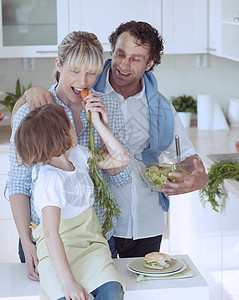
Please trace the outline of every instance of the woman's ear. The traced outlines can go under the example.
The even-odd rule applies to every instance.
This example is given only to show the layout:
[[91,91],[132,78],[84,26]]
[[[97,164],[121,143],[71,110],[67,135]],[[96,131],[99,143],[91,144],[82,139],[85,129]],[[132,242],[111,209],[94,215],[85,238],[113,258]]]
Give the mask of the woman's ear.
[[151,59],[146,66],[146,72],[150,70],[152,67],[154,63],[153,59],[152,61]]
[[55,64],[56,68],[56,69],[59,73],[61,70],[61,66],[59,58],[56,58]]

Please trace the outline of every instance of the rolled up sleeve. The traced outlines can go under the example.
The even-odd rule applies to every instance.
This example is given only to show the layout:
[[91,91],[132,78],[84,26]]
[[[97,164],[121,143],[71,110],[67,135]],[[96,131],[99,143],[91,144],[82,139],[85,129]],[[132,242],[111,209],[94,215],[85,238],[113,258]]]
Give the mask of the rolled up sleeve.
[[15,194],[24,194],[30,197],[31,190],[32,176],[32,168],[30,168],[26,166],[20,166],[20,159],[16,157],[16,151],[14,141],[14,137],[17,127],[18,129],[19,124],[24,116],[30,111],[28,104],[24,104],[18,111],[14,117],[13,121],[13,125],[12,134],[10,140],[9,157],[10,163],[10,167],[8,175],[8,182],[7,184],[9,197]]

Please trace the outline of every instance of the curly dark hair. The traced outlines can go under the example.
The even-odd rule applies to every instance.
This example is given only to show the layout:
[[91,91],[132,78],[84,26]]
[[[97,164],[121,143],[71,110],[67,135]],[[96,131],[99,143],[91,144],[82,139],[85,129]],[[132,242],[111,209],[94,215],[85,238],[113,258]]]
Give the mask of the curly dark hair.
[[150,70],[153,70],[154,66],[155,66],[161,63],[161,57],[163,53],[164,46],[163,45],[163,40],[156,29],[149,24],[145,22],[137,22],[133,20],[126,23],[121,23],[119,27],[109,36],[109,41],[111,45],[112,52],[114,52],[116,43],[119,36],[121,34],[124,32],[129,32],[132,36],[136,38],[136,43],[140,45],[149,46],[150,50],[149,59],[154,61],[154,63]]

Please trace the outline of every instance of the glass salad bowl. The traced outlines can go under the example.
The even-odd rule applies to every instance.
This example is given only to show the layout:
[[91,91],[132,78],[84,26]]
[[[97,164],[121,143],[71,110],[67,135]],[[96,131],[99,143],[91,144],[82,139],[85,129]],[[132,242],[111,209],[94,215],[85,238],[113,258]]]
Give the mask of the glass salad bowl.
[[[192,163],[177,163],[176,154],[172,153],[162,152],[162,154],[157,157],[158,162],[149,162],[143,160],[141,154],[135,154],[134,157],[137,163],[137,167],[141,176],[150,189],[154,191],[160,192],[163,187],[165,187],[164,182],[166,181],[175,182],[182,182],[182,180],[176,177],[168,176],[169,172],[180,172],[185,174],[189,174],[193,171],[194,167],[192,167]],[[190,156],[192,155],[187,155]]]

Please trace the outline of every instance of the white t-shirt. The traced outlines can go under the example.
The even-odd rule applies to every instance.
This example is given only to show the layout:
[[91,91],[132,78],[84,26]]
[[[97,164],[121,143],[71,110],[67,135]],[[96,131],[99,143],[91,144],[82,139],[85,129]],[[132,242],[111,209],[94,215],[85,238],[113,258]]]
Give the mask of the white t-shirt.
[[[158,192],[152,191],[144,181],[139,172],[134,155],[141,153],[144,149],[149,147],[150,135],[150,124],[147,100],[146,98],[144,81],[142,79],[142,90],[137,94],[125,100],[122,95],[116,93],[109,83],[107,75],[107,78],[105,93],[116,99],[121,106],[126,128],[126,138],[130,153],[132,166],[131,181],[120,189],[112,185],[112,190],[121,210],[121,214],[119,218],[113,235],[117,237],[138,239],[151,237],[163,234],[167,231],[165,220],[165,213],[159,203],[159,199]],[[186,158],[188,153],[192,155],[196,153],[192,144],[185,134],[183,125],[172,105],[174,120],[174,134],[178,135],[180,139],[181,157],[182,160]],[[175,152],[175,144],[173,139],[171,145],[165,150],[171,152]]]
[[56,206],[61,208],[61,219],[67,219],[72,218],[80,214],[93,205],[94,201],[94,186],[89,174],[89,171],[87,161],[90,155],[89,150],[85,147],[78,145],[72,149],[69,154],[69,159],[75,167],[75,171],[65,171],[47,164],[40,167],[39,175],[36,184],[34,192],[34,202],[37,214],[41,220],[42,218],[42,209],[46,206]]

